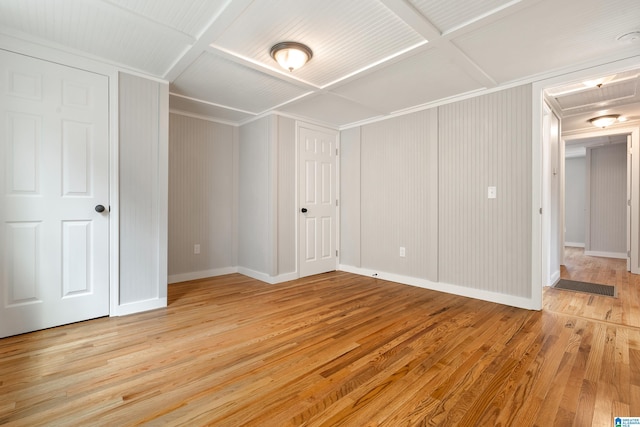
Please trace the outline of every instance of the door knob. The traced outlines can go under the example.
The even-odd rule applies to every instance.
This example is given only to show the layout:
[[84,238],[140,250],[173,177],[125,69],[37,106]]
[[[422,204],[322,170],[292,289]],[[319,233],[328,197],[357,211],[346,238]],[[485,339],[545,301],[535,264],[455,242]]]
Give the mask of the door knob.
[[302,208],[301,211],[302,213],[306,213],[308,211],[307,208]]
[[104,206],[99,204],[95,206],[95,211],[99,213],[101,213],[105,211],[105,207]]

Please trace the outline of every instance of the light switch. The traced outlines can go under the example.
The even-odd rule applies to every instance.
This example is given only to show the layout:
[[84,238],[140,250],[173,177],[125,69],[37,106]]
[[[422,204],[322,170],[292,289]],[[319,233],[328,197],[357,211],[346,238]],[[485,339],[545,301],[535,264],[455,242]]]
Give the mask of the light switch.
[[497,187],[492,186],[488,187],[488,198],[491,199],[495,199],[496,197],[496,188]]

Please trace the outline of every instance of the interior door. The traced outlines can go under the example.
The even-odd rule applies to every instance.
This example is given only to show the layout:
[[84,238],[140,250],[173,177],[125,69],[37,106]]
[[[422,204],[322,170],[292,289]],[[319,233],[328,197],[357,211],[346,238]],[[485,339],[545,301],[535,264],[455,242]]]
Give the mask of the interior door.
[[102,316],[109,314],[109,211],[108,81],[107,77],[0,50],[0,164],[4,167],[0,177],[0,265],[2,269],[0,276],[0,337],[12,335]]
[[337,197],[336,186],[336,158],[338,134],[334,131],[309,125],[299,125],[298,130],[299,158],[299,267],[300,277],[312,275],[335,270],[337,257],[336,214]]

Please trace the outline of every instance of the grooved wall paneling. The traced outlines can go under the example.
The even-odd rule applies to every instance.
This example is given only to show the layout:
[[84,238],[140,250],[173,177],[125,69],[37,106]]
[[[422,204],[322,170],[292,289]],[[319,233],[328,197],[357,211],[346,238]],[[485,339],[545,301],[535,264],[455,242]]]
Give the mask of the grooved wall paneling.
[[341,132],[340,137],[340,245],[339,259],[341,264],[361,267],[361,211],[360,207],[361,201],[361,147],[361,127],[356,127]]
[[296,272],[296,229],[295,224],[297,213],[295,188],[296,190],[296,143],[295,120],[278,115],[278,196],[277,236],[278,242],[278,269],[277,274]]
[[589,241],[587,251],[606,252],[622,254],[626,253],[626,197],[627,175],[626,144],[615,144],[590,149],[590,205]]
[[265,117],[240,127],[239,154],[238,234],[238,266],[269,275],[273,274],[272,267],[273,251],[272,232],[273,228],[271,210],[272,206],[271,175],[271,131],[272,117]]
[[168,110],[168,85],[121,73],[119,79],[119,124],[120,130],[119,153],[120,239],[120,305],[159,298],[166,298],[167,282],[167,198],[167,144],[166,117],[162,117]]
[[[531,297],[531,87],[526,85],[439,107],[439,278],[442,282],[521,297]],[[488,186],[497,186],[497,199],[487,199]]]
[[[169,128],[169,275],[210,270],[236,266],[232,251],[235,231],[233,227],[234,203],[233,185],[234,169],[233,153],[234,149],[234,126],[188,117],[171,113]],[[200,245],[200,254],[194,254],[194,248],[196,244]]]
[[[433,109],[363,126],[361,132],[361,262],[363,268],[430,280],[437,281],[438,238],[437,233],[438,216],[437,203],[437,111]],[[405,248],[406,257],[399,256],[400,246]]]
[[578,157],[576,158],[568,158],[565,162],[565,242],[570,243],[585,244],[585,202],[586,180],[585,157]]

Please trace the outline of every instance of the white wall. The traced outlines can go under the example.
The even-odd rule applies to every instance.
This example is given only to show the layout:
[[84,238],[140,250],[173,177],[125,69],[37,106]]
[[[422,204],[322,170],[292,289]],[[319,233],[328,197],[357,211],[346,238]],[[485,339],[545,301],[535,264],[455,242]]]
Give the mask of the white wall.
[[627,153],[626,144],[614,144],[607,146],[587,149],[589,199],[587,223],[587,240],[585,248],[586,254],[626,258],[626,234],[627,230],[626,217]]
[[[238,127],[171,113],[169,124],[169,277],[170,283],[228,273],[234,271],[237,264],[236,244],[237,240],[235,223],[237,212],[237,159]],[[200,254],[193,253],[195,244],[200,245]]]
[[123,73],[119,75],[119,161],[120,269],[119,314],[166,306],[167,290],[167,226],[168,160],[168,85]]
[[586,185],[586,161],[585,157],[574,157],[565,159],[565,246],[584,247],[585,241]]

